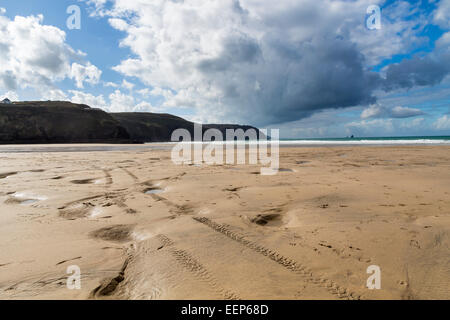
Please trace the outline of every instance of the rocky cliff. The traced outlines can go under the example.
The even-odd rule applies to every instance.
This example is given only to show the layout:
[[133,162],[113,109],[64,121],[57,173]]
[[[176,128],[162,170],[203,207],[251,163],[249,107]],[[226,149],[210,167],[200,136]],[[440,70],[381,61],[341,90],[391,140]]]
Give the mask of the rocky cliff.
[[[0,104],[0,144],[67,143],[125,143],[148,142],[166,142],[171,140],[172,131],[182,128],[189,130],[193,136],[194,123],[172,115],[166,114],[140,113],[107,113],[103,110],[91,108],[86,105],[75,104],[68,102],[17,102],[13,104]],[[225,133],[225,129],[234,129],[241,128],[245,130],[253,127],[234,125],[205,125],[202,129],[216,128]]]
[[64,102],[22,102],[11,104],[0,104],[0,143],[118,143],[130,142],[130,136],[120,123],[107,113],[101,110],[91,108],[85,105],[81,105]]
[[[111,113],[112,117],[119,121],[122,126],[126,129],[132,139],[135,140],[149,142],[166,142],[171,141],[172,132],[180,128],[188,130],[191,134],[192,139],[194,139],[194,123],[173,115],[167,114],[141,113]],[[222,132],[225,139],[226,135],[226,129],[242,129],[246,131],[249,129],[255,129],[257,133],[259,130],[253,127],[249,126],[218,124],[207,124],[203,126],[203,133],[209,129],[217,129]]]

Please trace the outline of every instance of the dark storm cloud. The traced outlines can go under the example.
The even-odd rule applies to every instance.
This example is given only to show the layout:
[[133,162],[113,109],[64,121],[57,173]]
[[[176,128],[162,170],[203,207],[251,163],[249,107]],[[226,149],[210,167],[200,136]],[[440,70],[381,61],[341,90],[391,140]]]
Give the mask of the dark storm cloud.
[[4,73],[0,74],[0,86],[1,88],[5,88],[7,90],[16,90],[17,88],[17,80],[14,74],[10,71],[5,71]]
[[[275,2],[267,0],[226,0],[208,1],[201,4],[195,0],[158,2],[151,5],[141,0],[128,0],[107,14],[123,20],[124,13],[133,12],[138,17],[115,26],[128,34],[123,44],[136,55],[123,61],[113,69],[129,77],[137,77],[149,86],[171,89],[174,94],[164,105],[195,108],[197,118],[206,121],[244,122],[260,126],[300,120],[327,109],[336,109],[376,104],[376,91],[382,89],[387,91],[438,84],[449,73],[447,56],[416,58],[387,67],[385,79],[379,73],[370,71],[370,67],[395,55],[411,52],[421,40],[418,35],[427,17],[416,18],[417,8],[407,2],[387,6],[382,30],[371,31],[366,29],[367,7],[375,3],[369,0],[339,1],[305,0],[301,1],[281,0]],[[388,113],[393,117],[408,117],[417,115],[416,111],[399,109]],[[147,37],[149,30],[153,31],[151,39]]]
[[255,62],[261,53],[259,46],[256,41],[243,35],[239,35],[238,37],[229,37],[224,42],[224,49],[222,53],[219,57],[212,59],[207,59],[199,63],[199,68],[203,73],[218,72],[222,72],[228,69],[234,64],[247,63],[251,63]]
[[[255,67],[247,71],[248,65],[230,63],[218,82],[222,88],[228,88],[232,83],[235,90],[227,94],[225,99],[229,105],[241,104],[246,106],[246,110],[241,110],[240,116],[249,118],[262,125],[278,123],[305,118],[316,112],[326,109],[335,108],[343,108],[357,105],[374,103],[376,99],[372,94],[374,89],[379,85],[381,80],[377,74],[365,71],[364,66],[364,57],[350,41],[338,37],[332,38],[320,37],[299,45],[295,48],[284,43],[274,42],[263,44],[265,55],[259,59]],[[231,76],[237,71],[241,72],[239,79]]]
[[438,84],[450,73],[450,53],[445,53],[436,57],[431,56],[423,57],[415,57],[409,60],[405,60],[400,63],[388,66],[386,72],[386,79],[383,84],[384,89],[388,91],[396,89],[409,89],[418,86],[430,86]]

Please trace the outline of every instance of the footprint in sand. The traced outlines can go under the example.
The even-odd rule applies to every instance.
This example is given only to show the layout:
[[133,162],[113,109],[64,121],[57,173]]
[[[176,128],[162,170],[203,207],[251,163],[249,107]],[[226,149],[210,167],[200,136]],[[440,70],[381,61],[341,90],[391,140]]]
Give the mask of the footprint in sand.
[[277,170],[280,172],[295,172],[295,170],[287,168],[281,168]]
[[100,239],[102,240],[116,242],[127,242],[132,240],[133,231],[134,225],[116,225],[113,226],[102,228],[94,231],[89,234],[92,238]]
[[9,172],[5,173],[0,173],[0,179],[4,179],[10,176],[12,176],[18,174],[18,172]]
[[91,216],[97,216],[99,215],[97,211],[98,209],[92,203],[88,202],[84,202],[82,203],[76,203],[60,209],[59,214],[62,217],[66,219],[71,220],[88,217]]
[[241,190],[242,189],[244,188],[242,187],[229,187],[231,188],[227,188],[223,189],[223,191],[230,192],[237,192]]
[[271,222],[280,221],[281,219],[281,215],[279,214],[260,214],[250,220],[252,221],[250,222],[257,224],[261,226],[266,226],[270,224]]
[[94,182],[97,180],[93,178],[90,179],[75,180],[69,181],[73,184],[77,184],[82,185],[95,183]]
[[101,285],[94,289],[91,293],[91,297],[94,298],[99,297],[97,298],[105,297],[113,295],[116,291],[118,287],[125,279],[125,273],[128,266],[130,259],[129,261],[129,257],[124,263],[118,275],[112,279],[108,280],[108,279],[103,280]]
[[70,259],[64,260],[60,262],[57,263],[56,266],[64,264],[68,262],[71,262],[77,260],[82,259],[81,255],[80,257],[78,257]]

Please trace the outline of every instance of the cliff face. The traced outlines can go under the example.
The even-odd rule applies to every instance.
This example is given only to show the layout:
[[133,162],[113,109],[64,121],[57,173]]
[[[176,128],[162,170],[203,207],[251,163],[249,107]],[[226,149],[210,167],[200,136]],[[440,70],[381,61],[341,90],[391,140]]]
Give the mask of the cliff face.
[[172,132],[181,128],[193,132],[194,127],[194,123],[190,122],[186,120],[172,115],[166,114],[140,113],[112,113],[111,116],[119,122],[127,131],[130,135],[131,139],[146,142],[166,142],[171,141]]
[[130,138],[128,132],[122,127],[118,121],[102,110],[93,109],[85,105],[79,105],[66,102],[22,102],[11,104],[0,104],[0,143],[103,143],[123,143],[130,142]]
[[[194,137],[194,123],[172,115],[166,114],[140,113],[115,113],[109,114],[101,110],[91,108],[86,105],[73,104],[69,102],[22,102],[11,104],[0,104],[0,144],[67,143],[122,143],[145,142],[169,142],[175,129],[187,129]],[[234,125],[203,125],[203,131],[212,128],[218,129],[225,135],[226,129],[236,129],[240,128],[245,131],[253,127]]]
[[[178,129],[187,129],[191,134],[192,139],[194,139],[194,123],[172,115],[166,114],[142,113],[112,113],[111,115],[124,126],[130,135],[131,139],[148,142],[166,142],[171,141],[172,132]],[[218,124],[208,124],[203,126],[203,133],[209,129],[217,129],[222,132],[225,139],[226,135],[226,129],[242,129],[246,131],[249,129],[255,129],[258,134],[259,130],[253,127],[249,126]]]

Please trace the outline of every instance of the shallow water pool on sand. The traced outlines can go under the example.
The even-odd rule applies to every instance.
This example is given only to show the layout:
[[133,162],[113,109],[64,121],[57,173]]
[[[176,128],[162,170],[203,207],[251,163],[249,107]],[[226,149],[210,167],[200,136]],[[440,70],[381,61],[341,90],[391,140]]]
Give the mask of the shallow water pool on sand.
[[164,192],[165,190],[157,188],[153,188],[151,189],[147,189],[149,190],[145,191],[145,194],[151,195],[154,194],[160,194]]

